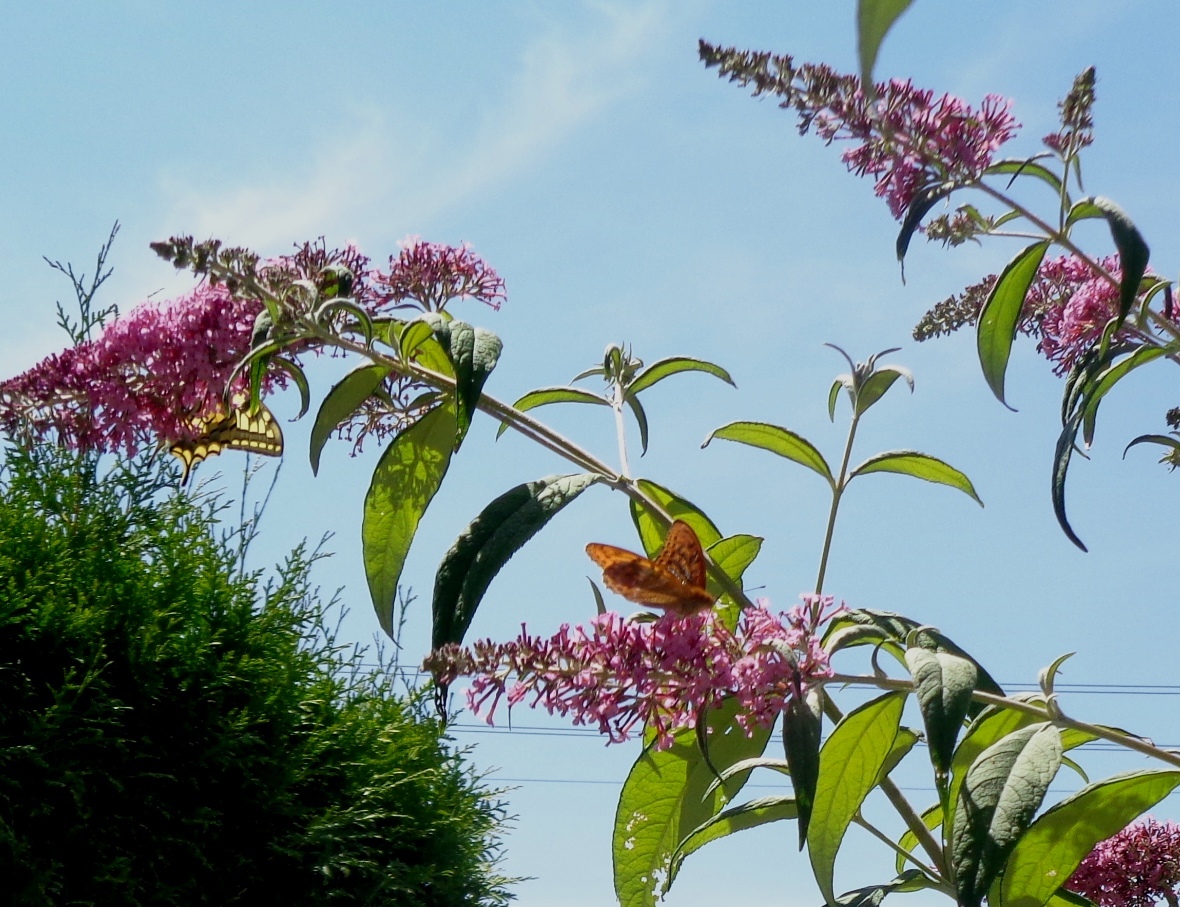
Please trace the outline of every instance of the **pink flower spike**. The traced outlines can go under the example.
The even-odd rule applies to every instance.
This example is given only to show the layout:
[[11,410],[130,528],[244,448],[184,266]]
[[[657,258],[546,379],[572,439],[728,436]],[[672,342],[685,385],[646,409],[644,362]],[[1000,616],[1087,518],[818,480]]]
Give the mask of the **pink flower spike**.
[[1162,901],[1174,906],[1177,902],[1177,887],[1180,883],[1180,825],[1171,822],[1161,823],[1149,817],[1146,821],[1129,826],[1111,838],[1098,844],[1078,867],[1065,885],[1068,889],[1086,897],[1102,907],[1150,907]]
[[[702,710],[719,706],[725,699],[736,698],[743,708],[742,725],[750,733],[755,725],[768,726],[789,701],[832,674],[818,637],[821,622],[840,612],[830,597],[812,597],[786,614],[773,615],[762,602],[743,613],[736,629],[730,632],[712,611],[681,617],[669,613],[650,623],[629,621],[612,612],[593,618],[586,627],[563,627],[546,641],[523,630],[516,640],[498,645],[487,639],[466,650],[450,645],[431,654],[425,666],[443,684],[465,675],[473,678],[467,701],[478,712],[491,700],[491,709],[507,694],[510,707],[522,700],[525,688],[534,694],[534,704],[570,718],[575,725],[597,726],[610,743],[625,741],[637,727],[651,728],[661,748],[670,746],[675,732],[694,727]],[[512,674],[518,678],[510,689],[507,678]]]

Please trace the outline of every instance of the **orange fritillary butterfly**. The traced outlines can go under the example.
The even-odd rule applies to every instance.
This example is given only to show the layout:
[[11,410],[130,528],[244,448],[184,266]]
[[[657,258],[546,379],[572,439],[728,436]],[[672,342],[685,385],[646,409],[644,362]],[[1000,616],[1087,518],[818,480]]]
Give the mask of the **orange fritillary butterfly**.
[[694,530],[685,522],[677,520],[670,527],[664,545],[653,561],[636,553],[610,545],[591,543],[586,546],[587,555],[603,570],[603,580],[608,588],[630,601],[683,616],[711,607],[716,599],[706,589],[706,562],[701,544]]

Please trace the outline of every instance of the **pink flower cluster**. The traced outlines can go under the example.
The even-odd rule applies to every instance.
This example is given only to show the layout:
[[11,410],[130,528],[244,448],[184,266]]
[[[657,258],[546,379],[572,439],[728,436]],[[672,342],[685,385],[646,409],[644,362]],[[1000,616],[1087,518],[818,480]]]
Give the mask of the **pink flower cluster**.
[[416,236],[400,242],[401,250],[396,257],[390,256],[389,272],[372,272],[372,289],[379,306],[412,304],[427,311],[441,310],[449,300],[466,297],[478,299],[498,311],[506,297],[504,280],[465,244],[456,247],[422,241]]
[[935,100],[933,91],[915,88],[911,81],[892,80],[879,88],[879,100],[867,105],[859,91],[846,103],[818,113],[814,121],[816,132],[828,141],[840,138],[859,140],[861,144],[842,153],[842,160],[854,174],[876,176],[875,194],[886,199],[893,217],[900,220],[921,189],[945,183],[962,186],[976,182],[990,165],[995,151],[1015,134],[1019,126],[1010,113],[1011,101],[996,95],[988,95],[977,112],[957,97],[946,94]]
[[[1077,256],[1067,255],[1043,262],[1025,300],[1025,312],[1040,315],[1038,350],[1056,364],[1054,370],[1059,375],[1068,372],[1079,358],[1097,342],[1107,322],[1118,313],[1119,289]],[[1117,279],[1122,279],[1118,256],[1109,256],[1098,263]]]
[[735,630],[728,630],[711,610],[681,618],[669,613],[652,622],[631,621],[611,612],[593,618],[587,628],[564,626],[549,639],[529,635],[523,627],[520,637],[506,644],[484,640],[467,649],[451,644],[431,654],[425,665],[444,686],[461,676],[473,677],[467,696],[469,708],[491,723],[501,698],[511,707],[527,699],[550,712],[571,717],[574,725],[595,725],[612,742],[626,741],[636,729],[652,728],[660,748],[671,746],[676,730],[695,727],[699,714],[733,696],[742,707],[739,721],[749,732],[755,723],[769,725],[791,699],[800,697],[816,682],[832,674],[817,632],[821,624],[841,611],[828,596],[805,596],[805,604],[780,615],[773,615],[761,600],[755,608],[744,611]]
[[248,352],[254,321],[262,306],[258,301],[233,297],[225,287],[204,285],[173,301],[144,303],[110,324],[100,337],[50,356],[28,371],[0,384],[0,423],[10,435],[43,438],[54,433],[61,444],[76,449],[126,452],[131,456],[152,437],[172,441],[194,437],[193,421],[219,412],[227,379],[237,362]]
[[[77,449],[133,454],[146,445],[193,439],[203,423],[221,412],[229,374],[249,351],[256,318],[263,308],[261,300],[234,294],[222,283],[204,285],[172,301],[144,303],[112,322],[98,338],[48,357],[25,373],[0,383],[0,425],[12,436],[41,439],[54,435],[62,445]],[[469,294],[498,307],[504,296],[504,281],[466,246],[457,249],[415,240],[404,247],[387,272],[375,271],[360,275],[354,291],[360,304],[375,314],[388,304],[412,297],[426,310],[443,308],[448,300]],[[325,264],[363,265],[368,261],[353,248],[329,251],[320,244],[306,244],[295,254],[267,262],[260,270],[262,280],[315,279]],[[263,393],[285,385],[285,373],[274,368],[264,381]],[[229,390],[238,403],[244,401],[246,386],[241,379]],[[286,355],[298,354],[313,347],[298,340]]]
[[706,66],[718,66],[720,76],[743,85],[753,85],[754,95],[775,94],[781,98],[780,107],[797,111],[800,134],[813,130],[826,141],[849,140],[861,143],[841,155],[851,172],[876,177],[876,195],[885,198],[895,218],[901,219],[921,190],[934,187],[955,188],[976,183],[990,165],[996,149],[1015,135],[1019,125],[1010,113],[1011,102],[994,94],[986,97],[978,111],[947,93],[936,99],[932,91],[917,88],[909,81],[895,80],[876,86],[878,98],[871,101],[865,96],[858,76],[839,73],[824,64],[796,64],[791,56],[716,47],[702,40],[698,50]]
[[1149,907],[1163,901],[1174,907],[1178,904],[1177,887],[1180,883],[1180,825],[1170,822],[1160,823],[1150,818],[1144,822],[1129,826],[1108,840],[1101,842],[1081,864],[1066,883],[1068,889],[1089,899],[1102,907]]

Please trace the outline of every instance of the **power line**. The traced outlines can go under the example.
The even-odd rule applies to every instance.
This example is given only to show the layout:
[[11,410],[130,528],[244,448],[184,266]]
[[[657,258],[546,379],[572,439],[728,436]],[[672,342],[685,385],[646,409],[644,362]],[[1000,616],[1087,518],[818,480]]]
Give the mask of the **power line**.
[[[1159,695],[1180,696],[1180,684],[1118,683],[1072,683],[1058,682],[1053,685],[1056,692],[1069,692],[1083,694],[1106,695]],[[1040,689],[1038,684],[1027,682],[999,683],[1008,692],[1034,692]],[[424,671],[393,666],[393,670],[400,676],[405,678],[428,679],[430,674]],[[390,665],[383,665],[379,663],[357,662],[358,667],[369,669],[390,669]]]

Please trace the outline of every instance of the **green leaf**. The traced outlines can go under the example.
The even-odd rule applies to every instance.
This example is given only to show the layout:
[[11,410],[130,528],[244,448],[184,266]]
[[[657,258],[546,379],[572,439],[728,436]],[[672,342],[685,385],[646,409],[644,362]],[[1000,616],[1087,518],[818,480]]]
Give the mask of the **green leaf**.
[[1098,206],[1094,204],[1092,198],[1088,197],[1080,200],[1071,206],[1066,219],[1066,226],[1071,227],[1081,220],[1090,219],[1100,219],[1104,217],[1102,210]]
[[295,362],[277,356],[269,360],[269,364],[276,366],[289,375],[299,390],[301,401],[300,410],[294,418],[297,420],[301,418],[307,413],[310,403],[310,390],[307,378],[303,370]]
[[902,263],[902,278],[904,284],[904,259],[913,235],[920,226],[923,218],[938,202],[952,193],[957,186],[947,183],[930,186],[917,190],[903,218],[901,227],[895,245],[897,260]]
[[371,597],[381,625],[387,634],[393,635],[392,616],[398,581],[419,522],[445,476],[455,444],[457,424],[454,405],[449,403],[431,411],[397,435],[383,453],[374,471],[365,501],[362,528],[363,559]]
[[1013,180],[1009,182],[1009,187],[1017,176],[1028,175],[1040,179],[1049,185],[1053,190],[1055,194],[1060,195],[1062,187],[1061,179],[1057,174],[1030,158],[1026,160],[1004,160],[994,163],[985,170],[985,175],[1012,175]]
[[[951,782],[947,796],[949,806],[946,825],[953,829],[955,809],[961,787],[970,768],[986,749],[1018,729],[1036,724],[1042,719],[1018,710],[996,706],[989,706],[977,714],[956,750],[952,759]],[[1023,701],[1044,703],[1039,694],[1014,694]]]
[[1083,551],[1089,551],[1072,528],[1067,517],[1065,501],[1065,484],[1069,466],[1075,447],[1076,437],[1084,416],[1084,410],[1078,412],[1068,420],[1058,438],[1055,449],[1052,474],[1051,495],[1054,512],[1060,527],[1069,540]]
[[674,853],[669,867],[667,880],[662,890],[668,892],[686,858],[709,843],[737,832],[774,822],[796,818],[797,813],[794,798],[787,796],[769,796],[749,801],[722,811],[691,832],[680,844]]
[[1007,860],[1002,881],[1001,894],[1006,907],[1042,907],[1098,843],[1112,836],[1180,786],[1180,772],[1173,770],[1138,770],[1117,775],[1089,785],[1050,808],[1029,827]]
[[[749,774],[733,777],[707,794],[714,776],[697,745],[694,731],[688,730],[678,733],[671,748],[661,751],[646,746],[624,783],[616,814],[612,848],[615,891],[621,907],[654,907],[660,880],[668,872],[674,851],[683,839],[719,812],[739,792]],[[771,730],[757,727],[753,738],[748,738],[735,721],[738,705],[731,699],[708,714],[710,757],[717,764],[727,765],[763,752]]]
[[1149,249],[1141,234],[1124,210],[1110,199],[1100,196],[1096,196],[1077,204],[1088,201],[1099,210],[1106,220],[1119,255],[1123,274],[1120,286],[1120,305],[1118,324],[1122,323],[1132,308],[1149,260]]
[[460,643],[491,581],[508,560],[559,512],[599,478],[591,474],[550,476],[514,487],[491,502],[458,537],[444,557],[437,572],[434,587],[432,648],[436,649],[447,643]]
[[956,741],[968,712],[978,675],[975,665],[967,659],[947,653],[939,653],[912,647],[906,650],[905,659],[914,681],[915,692],[925,724],[931,762],[939,776],[949,773]]
[[648,446],[648,438],[649,432],[646,414],[638,399],[632,396],[626,396],[626,402],[630,407],[636,420],[640,432],[641,452],[641,456],[646,454]]
[[416,319],[404,326],[398,339],[398,349],[403,359],[408,361],[414,358],[415,354],[423,345],[426,341],[434,336],[434,329],[431,324],[420,319]]
[[845,716],[831,733],[820,752],[820,768],[810,826],[807,833],[808,851],[817,883],[828,904],[834,900],[833,876],[835,859],[846,831],[868,793],[876,784],[882,767],[888,757],[899,728],[906,696],[905,692],[890,692],[859,707]]
[[[454,320],[446,323],[446,336],[449,341],[448,351],[455,369],[456,385],[456,407],[458,430],[456,437],[456,449],[469,428],[479,393],[474,387],[478,380],[475,365],[475,329],[465,322]],[[436,335],[440,333],[436,328]]]
[[626,389],[628,396],[634,396],[670,375],[690,371],[700,371],[714,376],[735,387],[737,387],[727,371],[721,367],[706,361],[688,357],[669,357],[653,363],[638,374]]
[[951,857],[959,904],[965,907],[978,907],[1015,846],[1029,825],[1060,765],[1062,750],[1060,734],[1050,723],[1038,723],[1013,732],[986,749],[972,765],[960,790],[954,816]]
[[839,395],[840,390],[849,386],[842,380],[838,377],[833,383],[829,391],[828,400],[828,408],[830,420],[834,422],[835,410]]
[[909,728],[902,726],[899,730],[890,751],[882,767],[877,782],[878,786],[889,775],[921,739],[919,735]]
[[731,777],[758,768],[767,768],[789,777],[790,773],[789,764],[784,760],[773,759],[763,756],[758,756],[741,760],[720,770],[719,777],[714,779],[709,788],[710,793],[719,785],[723,783]]
[[[562,386],[541,388],[528,392],[517,400],[512,406],[521,411],[527,411],[541,406],[559,403],[585,403],[609,406],[609,402],[600,395],[579,388]],[[502,423],[497,433],[498,438],[508,427],[507,423]]]
[[[715,564],[740,586],[745,571],[759,554],[763,539],[752,535],[738,534],[720,540],[707,547],[708,554]],[[725,625],[731,627],[736,625],[740,610],[738,604],[721,587],[713,577],[709,575],[706,588],[721,600],[720,608]]]
[[802,849],[807,840],[807,833],[813,808],[820,770],[820,748],[822,729],[822,711],[819,694],[809,693],[804,700],[792,697],[783,713],[783,742],[796,799],[799,821],[799,848]]
[[977,343],[979,359],[986,380],[994,395],[1007,407],[1004,395],[1004,380],[1011,349],[1019,324],[1025,297],[1049,246],[1049,241],[1041,241],[1026,247],[1009,262],[999,276],[979,314],[977,329]]
[[859,0],[857,12],[858,55],[860,66],[860,79],[867,97],[872,97],[873,72],[881,44],[889,30],[914,0]]
[[767,450],[807,467],[818,473],[834,486],[835,482],[828,464],[818,449],[803,437],[785,428],[760,422],[734,422],[715,430],[701,446],[706,447],[714,439],[729,440]]
[[[945,652],[968,659],[975,665],[979,677],[975,689],[1003,697],[1004,691],[981,665],[951,639],[933,628],[920,625],[913,620],[891,612],[871,609],[851,609],[830,622],[823,641],[826,648],[837,641],[844,647],[870,644],[879,645],[904,664],[904,651],[907,646],[913,645],[936,652]],[[972,705],[972,714],[983,710],[982,706]]]
[[[635,483],[643,493],[657,502],[675,519],[683,520],[693,528],[706,550],[722,538],[721,533],[709,518],[693,503],[669,490],[649,480],[640,479]],[[631,515],[638,531],[644,550],[649,557],[655,555],[662,546],[667,527],[644,506],[632,499],[630,503]]]
[[1177,438],[1165,435],[1153,434],[1147,434],[1138,436],[1129,443],[1124,450],[1124,457],[1131,447],[1146,443],[1150,443],[1160,445],[1169,448],[1174,451],[1180,452],[1180,442]]
[[388,367],[370,363],[358,367],[343,378],[331,389],[322,402],[311,431],[310,446],[310,458],[313,474],[317,474],[322,449],[330,435],[337,427],[354,414],[363,402],[379,387],[392,370]]
[[914,891],[933,886],[926,878],[922,872],[916,869],[910,869],[901,873],[898,878],[888,883],[867,886],[841,894],[833,903],[839,907],[878,907],[887,895],[896,891]]
[[907,475],[929,482],[946,485],[964,492],[982,506],[983,504],[966,475],[943,461],[923,453],[915,451],[901,450],[880,453],[869,458],[854,469],[849,476],[849,480],[856,476],[879,472],[886,472]]
[[1127,374],[1139,367],[1167,355],[1168,349],[1154,346],[1141,346],[1127,356],[1103,370],[1097,377],[1087,393],[1083,410],[1083,438],[1086,445],[1092,444],[1094,432],[1094,418],[1102,398]]
[[[437,313],[426,313],[420,320],[430,325],[437,340],[446,354],[456,382],[456,413],[458,429],[455,440],[456,451],[467,432],[487,378],[497,363],[503,345],[496,335],[481,328],[474,328],[465,322],[445,317]],[[425,353],[428,361],[430,351],[428,342],[419,342],[416,348],[416,355],[421,362]]]
[[[923,812],[920,817],[925,827],[929,830],[934,830],[942,824],[943,818],[942,804],[934,804]],[[898,846],[913,854],[919,847],[918,837],[911,830],[907,829],[898,841]],[[895,871],[900,873],[910,863],[900,852],[895,858]]]
[[896,366],[886,366],[873,372],[861,386],[857,395],[857,414],[863,414],[882,397],[892,386],[899,377],[905,377],[912,393],[914,386],[912,374],[906,369]]

